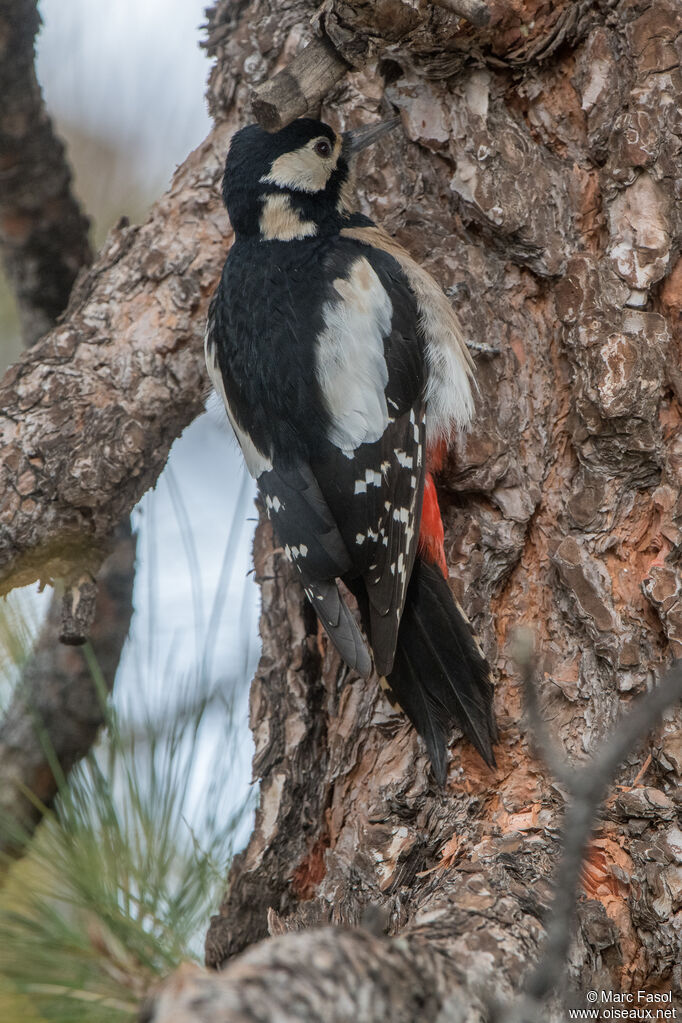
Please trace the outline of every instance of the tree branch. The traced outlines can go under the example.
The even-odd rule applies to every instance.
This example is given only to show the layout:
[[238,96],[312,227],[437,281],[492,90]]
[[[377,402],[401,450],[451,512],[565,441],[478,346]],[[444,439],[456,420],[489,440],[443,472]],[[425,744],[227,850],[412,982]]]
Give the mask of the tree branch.
[[0,593],[35,579],[70,578],[88,572],[95,577],[113,530],[160,474],[173,440],[202,408],[206,382],[202,345],[206,308],[224,260],[229,236],[218,185],[233,120],[214,130],[177,172],[169,192],[156,204],[146,224],[138,229],[120,225],[111,233],[94,266],[75,290],[67,320],[21,357],[0,384],[0,491],[5,495],[0,513]]
[[301,1023],[344,1023],[355,1018],[367,1023],[411,1023],[415,1020],[433,1021],[442,1002],[437,992],[436,965],[434,956],[406,941],[401,946],[360,929],[348,930],[327,928],[274,938],[254,947],[218,975],[185,968],[171,979],[139,1017],[145,1023],[247,1023],[294,1019]]
[[[0,728],[0,856],[18,856],[42,814],[30,796],[48,806],[56,793],[60,776],[66,776],[77,761],[88,752],[103,721],[102,696],[83,650],[59,643],[61,625],[61,602],[54,598],[40,636]],[[114,549],[99,573],[94,623],[89,633],[97,665],[108,688],[112,685],[131,619],[135,553],[135,542],[127,519],[118,530]]]
[[[141,1023],[276,1023],[289,1019],[304,1023],[345,1023],[354,1018],[366,1023],[435,1023],[439,1020],[485,1020],[491,986],[510,995],[520,956],[527,954],[528,940],[517,925],[529,925],[519,884],[499,867],[477,863],[468,875],[452,880],[437,879],[430,898],[396,939],[374,934],[361,927],[321,927],[285,934],[259,942],[215,973],[184,966],[168,978],[150,998],[140,1016]],[[467,970],[480,954],[485,969]]]
[[44,106],[34,67],[34,41],[40,22],[35,0],[15,0],[0,4],[0,38],[2,42],[0,68],[0,248],[10,284],[16,296],[25,347],[33,345],[52,325],[66,306],[77,272],[93,258],[87,237],[89,224],[71,190],[71,177],[61,141],[56,136]]
[[322,98],[347,73],[348,65],[326,37],[314,37],[291,62],[271,79],[253,90],[251,97],[254,115],[259,123],[268,131],[277,131],[298,117],[308,114],[314,114]]
[[[162,470],[172,440],[201,408],[204,379],[201,339],[204,309],[224,258],[226,227],[217,187],[226,145],[227,126],[214,133],[177,173],[170,193],[157,204],[144,228],[130,229],[122,225],[111,234],[94,267],[76,290],[67,321],[31,349],[8,371],[0,387],[0,478],[4,499],[0,516],[0,590],[40,577],[47,582],[58,576],[67,582],[64,599],[54,597],[45,627],[0,730],[0,778],[2,782],[0,851],[18,856],[40,814],[29,793],[47,805],[56,792],[57,782],[88,751],[102,723],[102,710],[84,654],[59,642],[80,643],[89,634],[100,669],[111,685],[131,618],[134,556],[127,516],[133,506]],[[111,536],[120,521],[126,521],[127,538],[120,541],[108,566],[99,573],[101,561],[111,546]]]

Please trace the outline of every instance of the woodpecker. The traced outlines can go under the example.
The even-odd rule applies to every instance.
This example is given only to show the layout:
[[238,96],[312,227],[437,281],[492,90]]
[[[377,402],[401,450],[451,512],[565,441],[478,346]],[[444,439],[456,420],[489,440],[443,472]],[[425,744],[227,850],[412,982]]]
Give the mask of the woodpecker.
[[[467,425],[473,413],[473,364],[454,312],[440,287],[387,232],[356,210],[355,155],[394,126],[390,121],[340,134],[323,122],[305,117],[272,134],[254,124],[235,132],[227,155],[222,191],[235,237],[209,310],[205,342],[207,367],[279,540],[328,636],[350,668],[367,677],[375,669],[391,700],[402,708],[424,740],[437,782],[445,783],[447,743],[452,725],[457,723],[487,763],[493,766],[496,737],[489,667],[448,584],[443,528],[434,481],[453,429]],[[339,579],[357,600],[364,636],[339,587]]]

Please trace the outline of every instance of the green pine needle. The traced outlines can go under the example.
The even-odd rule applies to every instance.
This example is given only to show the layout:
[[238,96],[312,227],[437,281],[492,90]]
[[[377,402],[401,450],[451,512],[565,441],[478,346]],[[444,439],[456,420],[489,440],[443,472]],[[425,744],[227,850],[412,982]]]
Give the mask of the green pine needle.
[[48,811],[25,859],[13,865],[0,895],[0,1017],[8,1023],[52,1021],[58,1023],[116,1023],[134,1018],[151,985],[185,960],[201,961],[207,920],[219,903],[231,851],[232,838],[246,806],[224,825],[217,798],[228,789],[230,756],[224,756],[207,788],[198,794],[192,768],[212,702],[201,698],[181,714],[157,727],[150,719],[135,729],[125,726],[110,709],[104,741],[63,783],[53,811]]

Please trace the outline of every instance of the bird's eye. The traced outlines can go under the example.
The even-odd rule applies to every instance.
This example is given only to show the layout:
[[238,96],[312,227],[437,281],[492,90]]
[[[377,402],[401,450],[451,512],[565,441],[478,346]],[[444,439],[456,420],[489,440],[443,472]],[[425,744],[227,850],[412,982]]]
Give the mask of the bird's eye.
[[314,145],[314,152],[321,157],[326,158],[330,156],[332,151],[330,141],[324,138],[317,140]]

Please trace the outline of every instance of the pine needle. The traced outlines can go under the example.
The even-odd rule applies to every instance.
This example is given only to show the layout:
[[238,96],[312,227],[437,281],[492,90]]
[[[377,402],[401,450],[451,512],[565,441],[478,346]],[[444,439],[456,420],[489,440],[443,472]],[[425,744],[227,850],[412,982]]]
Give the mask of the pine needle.
[[48,811],[27,856],[11,868],[0,898],[0,1001],[7,1023],[22,1019],[60,1023],[115,1023],[134,1018],[150,985],[183,961],[201,961],[206,922],[220,899],[233,836],[242,816],[239,810],[226,825],[219,825],[215,804],[217,792],[228,787],[229,757],[200,796],[192,795],[193,767],[206,720],[207,702],[201,701],[172,723],[164,720],[165,735],[149,721],[131,733],[110,710],[105,740],[63,783],[54,811]]

